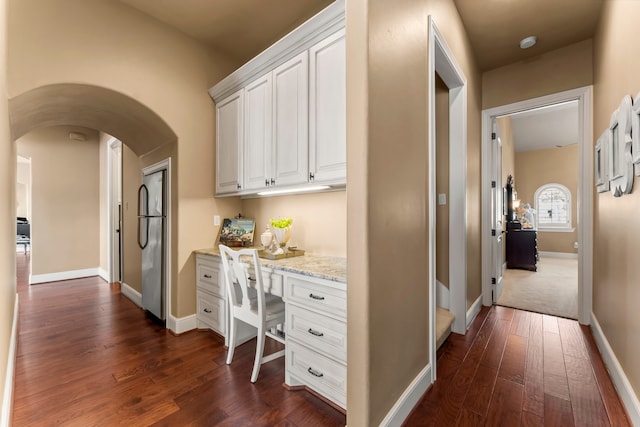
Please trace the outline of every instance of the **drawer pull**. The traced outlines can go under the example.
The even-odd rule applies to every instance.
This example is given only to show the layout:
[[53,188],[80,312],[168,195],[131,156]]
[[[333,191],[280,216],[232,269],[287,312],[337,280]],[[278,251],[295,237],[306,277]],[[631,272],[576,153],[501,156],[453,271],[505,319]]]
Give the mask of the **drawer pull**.
[[212,310],[208,308],[204,308],[203,311],[206,313],[211,313],[212,311]]
[[314,330],[311,328],[309,328],[307,332],[315,336],[320,337],[324,336],[325,335],[321,332],[318,332]]
[[323,377],[323,373],[317,371],[310,367],[309,367],[307,371],[312,375],[319,378]]
[[316,300],[321,300],[319,301],[326,299],[322,296],[314,295],[315,294],[311,293],[309,294],[309,298]]
[[212,277],[212,276],[208,274],[204,274],[204,278],[211,279]]

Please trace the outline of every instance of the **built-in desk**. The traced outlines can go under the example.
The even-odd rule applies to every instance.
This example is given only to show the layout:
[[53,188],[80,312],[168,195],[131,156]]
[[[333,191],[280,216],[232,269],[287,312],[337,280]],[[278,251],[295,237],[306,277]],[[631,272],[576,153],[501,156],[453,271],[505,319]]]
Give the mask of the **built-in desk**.
[[[347,333],[346,328],[347,286],[346,282],[347,266],[345,258],[306,254],[302,256],[277,260],[261,259],[265,291],[284,297],[286,313],[285,336],[285,362],[286,366],[285,385],[292,388],[305,387],[315,392],[340,408],[346,409],[346,355]],[[228,342],[227,335],[229,321],[226,295],[219,251],[216,247],[194,251],[196,256],[197,316],[198,328],[212,330],[225,337],[225,346]],[[237,337],[239,343],[252,338],[257,332],[246,324],[246,328],[238,328]]]

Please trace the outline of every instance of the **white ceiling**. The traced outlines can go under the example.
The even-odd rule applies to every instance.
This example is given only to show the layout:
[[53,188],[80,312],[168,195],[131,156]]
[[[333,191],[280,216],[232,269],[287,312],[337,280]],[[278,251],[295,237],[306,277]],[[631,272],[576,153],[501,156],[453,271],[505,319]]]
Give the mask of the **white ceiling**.
[[579,135],[578,101],[574,101],[523,112],[511,115],[515,152],[531,151],[577,144]]

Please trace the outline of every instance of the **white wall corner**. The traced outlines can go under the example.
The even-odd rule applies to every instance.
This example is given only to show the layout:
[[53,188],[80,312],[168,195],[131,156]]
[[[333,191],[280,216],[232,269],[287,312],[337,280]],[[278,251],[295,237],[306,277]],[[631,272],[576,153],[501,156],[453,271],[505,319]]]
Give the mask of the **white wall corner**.
[[471,324],[475,319],[480,312],[480,311],[482,307],[482,295],[480,295],[474,302],[468,310],[466,314],[466,328],[468,329]]
[[142,307],[141,293],[131,287],[125,283],[121,281],[121,293],[128,298],[135,304],[140,307]]
[[383,427],[400,427],[420,400],[431,384],[431,365],[426,365],[408,386],[379,425]]
[[181,334],[193,330],[197,328],[197,318],[195,314],[181,318],[177,318],[171,315],[169,317],[168,315],[167,328],[176,334]]
[[108,283],[112,283],[111,282],[109,275],[109,272],[102,268],[99,268],[99,270],[98,275],[104,280]]
[[436,279],[436,299],[437,307],[444,308],[448,310],[450,306],[450,293],[449,288],[442,283]]
[[634,426],[640,426],[640,402],[631,385],[625,373],[607,339],[593,311],[591,314],[591,329],[594,335],[595,340],[608,372],[617,391]]
[[17,293],[16,296],[14,306],[14,311],[13,322],[10,339],[5,378],[2,406],[0,414],[0,427],[9,427],[11,418],[13,397],[13,392],[17,339],[18,309],[19,311],[19,297]]

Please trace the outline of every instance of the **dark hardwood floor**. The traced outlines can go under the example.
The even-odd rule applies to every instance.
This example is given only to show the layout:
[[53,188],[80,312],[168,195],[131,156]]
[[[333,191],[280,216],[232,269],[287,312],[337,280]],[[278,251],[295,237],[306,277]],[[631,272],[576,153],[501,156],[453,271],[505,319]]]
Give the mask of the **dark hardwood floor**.
[[437,380],[425,395],[406,422],[408,426],[632,426],[605,368],[589,327],[579,325],[577,321],[499,306],[484,307],[465,335],[452,334],[438,351]]
[[[213,426],[345,426],[345,416],[306,391],[289,391],[283,388],[284,362],[282,358],[264,365],[256,384],[249,382],[256,340],[238,347],[232,366],[225,365],[226,351],[221,338],[211,332],[193,331],[177,337],[152,322],[145,314],[121,293],[118,285],[108,284],[97,277],[27,286],[29,254],[17,253],[18,289],[20,300],[18,348],[15,377],[13,425],[18,426]],[[407,426],[435,425],[542,426],[626,426],[630,424],[596,348],[590,330],[574,321],[495,306],[483,309],[465,336],[452,334],[438,352],[438,380],[427,392],[406,422]],[[271,340],[271,351],[278,345]]]
[[[255,339],[237,348],[232,365],[225,365],[226,352],[222,339],[212,332],[194,330],[176,337],[146,317],[143,311],[120,293],[119,285],[108,284],[96,277],[29,286],[27,266],[29,254],[18,254],[19,330],[15,378],[13,426],[213,426],[345,426],[345,416],[306,391],[289,391],[282,387],[284,380],[284,358],[262,365],[258,382],[251,384],[250,379],[255,349]],[[271,352],[279,344],[270,340],[266,352]]]

